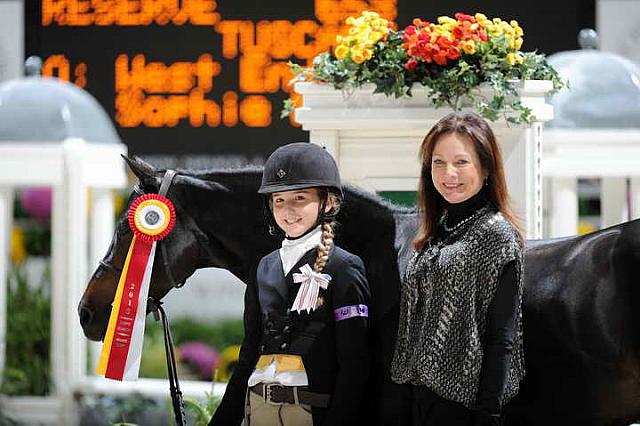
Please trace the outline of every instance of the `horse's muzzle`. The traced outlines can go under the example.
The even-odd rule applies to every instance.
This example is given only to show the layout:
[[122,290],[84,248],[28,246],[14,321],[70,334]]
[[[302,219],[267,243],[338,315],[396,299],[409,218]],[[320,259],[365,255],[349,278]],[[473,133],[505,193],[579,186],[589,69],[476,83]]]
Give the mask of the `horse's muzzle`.
[[86,337],[92,340],[99,340],[94,338],[91,334],[89,330],[94,316],[94,311],[82,303],[78,306],[78,313],[81,327],[82,327]]

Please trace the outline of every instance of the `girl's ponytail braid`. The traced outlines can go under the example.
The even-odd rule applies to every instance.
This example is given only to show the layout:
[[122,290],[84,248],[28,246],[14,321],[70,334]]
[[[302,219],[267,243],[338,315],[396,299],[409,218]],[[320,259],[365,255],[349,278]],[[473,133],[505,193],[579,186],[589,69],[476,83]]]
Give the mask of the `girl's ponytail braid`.
[[322,223],[322,231],[321,242],[317,250],[317,254],[313,269],[316,273],[321,273],[326,265],[331,247],[333,244],[334,233],[333,228],[334,222],[329,223]]

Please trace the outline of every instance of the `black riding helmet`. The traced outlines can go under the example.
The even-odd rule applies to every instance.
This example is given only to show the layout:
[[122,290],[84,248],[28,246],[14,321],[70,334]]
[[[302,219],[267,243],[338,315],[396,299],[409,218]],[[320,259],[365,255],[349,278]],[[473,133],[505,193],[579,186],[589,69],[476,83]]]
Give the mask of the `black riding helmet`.
[[288,144],[277,149],[271,154],[265,163],[261,186],[257,193],[263,194],[315,187],[325,187],[342,198],[342,192],[339,173],[335,160],[324,148],[312,143],[301,142]]
[[[317,188],[321,189],[322,200],[318,217],[318,222],[326,222],[334,219],[336,212],[323,212],[329,192],[335,194],[340,200],[343,196],[339,173],[335,160],[324,148],[312,143],[301,142],[288,144],[278,148],[271,154],[265,163],[261,185],[257,193],[267,196],[273,193],[308,188]],[[273,219],[270,209],[268,216],[271,226]]]

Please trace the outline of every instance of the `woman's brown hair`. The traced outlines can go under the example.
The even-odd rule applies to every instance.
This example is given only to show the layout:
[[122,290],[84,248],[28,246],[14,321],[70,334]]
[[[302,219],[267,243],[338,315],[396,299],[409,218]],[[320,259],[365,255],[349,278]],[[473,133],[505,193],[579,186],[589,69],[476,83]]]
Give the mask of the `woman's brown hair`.
[[417,197],[417,203],[420,222],[418,231],[413,241],[413,245],[416,250],[423,248],[428,239],[435,232],[438,220],[442,213],[445,206],[445,201],[434,186],[431,175],[431,168],[432,156],[435,145],[443,136],[454,133],[466,138],[472,142],[480,160],[483,170],[487,175],[488,197],[493,204],[512,225],[524,241],[521,225],[510,204],[505,175],[501,150],[490,126],[484,119],[475,113],[463,112],[454,112],[444,117],[433,126],[424,139],[420,148],[419,157],[422,165]]

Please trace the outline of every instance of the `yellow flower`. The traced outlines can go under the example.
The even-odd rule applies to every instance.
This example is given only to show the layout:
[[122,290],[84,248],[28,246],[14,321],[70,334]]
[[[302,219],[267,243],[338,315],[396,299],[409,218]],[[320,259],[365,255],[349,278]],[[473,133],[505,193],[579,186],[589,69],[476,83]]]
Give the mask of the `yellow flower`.
[[515,20],[511,20],[510,22],[510,26],[512,26],[514,28],[518,27],[519,25],[517,21]]
[[477,22],[482,23],[489,20],[488,19],[487,16],[481,13],[477,13],[473,16],[475,16]]
[[370,49],[366,49],[364,50],[365,56],[365,60],[369,60],[371,59],[373,55],[373,51]]
[[24,239],[24,234],[22,230],[19,226],[13,226],[11,234],[11,243],[10,254],[12,263],[15,265],[22,263],[27,256]]
[[388,22],[386,19],[382,18],[379,18],[372,22],[372,26],[377,27],[375,28],[386,29],[388,33]]
[[445,23],[447,24],[442,24],[440,27],[441,31],[446,32],[451,32],[456,25],[455,24]]
[[218,382],[225,382],[229,380],[232,371],[239,359],[240,345],[233,345],[226,348],[220,355],[219,361],[217,366],[214,371],[214,380]]
[[524,60],[525,59],[521,56],[515,53],[511,52],[512,53],[508,53],[505,59],[508,65],[512,66],[516,64],[522,64]]
[[454,19],[447,16],[441,16],[437,18],[438,23],[441,24],[446,25],[446,24],[450,25],[454,25],[458,22]]
[[343,45],[338,45],[335,50],[335,54],[336,58],[340,60],[344,59],[348,56],[349,52],[349,48],[347,46]]
[[471,55],[475,53],[476,49],[474,41],[470,40],[466,40],[468,41],[463,42],[461,46],[463,51],[467,54]]
[[520,50],[522,46],[523,42],[523,38],[521,37],[520,37],[515,40],[515,46],[516,50]]
[[521,27],[516,27],[514,28],[516,37],[522,37],[524,33]]
[[511,27],[507,25],[508,26],[503,26],[503,32],[509,36],[514,37],[515,35],[515,30]]
[[363,63],[366,59],[364,50],[360,49],[356,47],[357,48],[354,48],[351,55],[351,59],[355,62],[359,64]]

